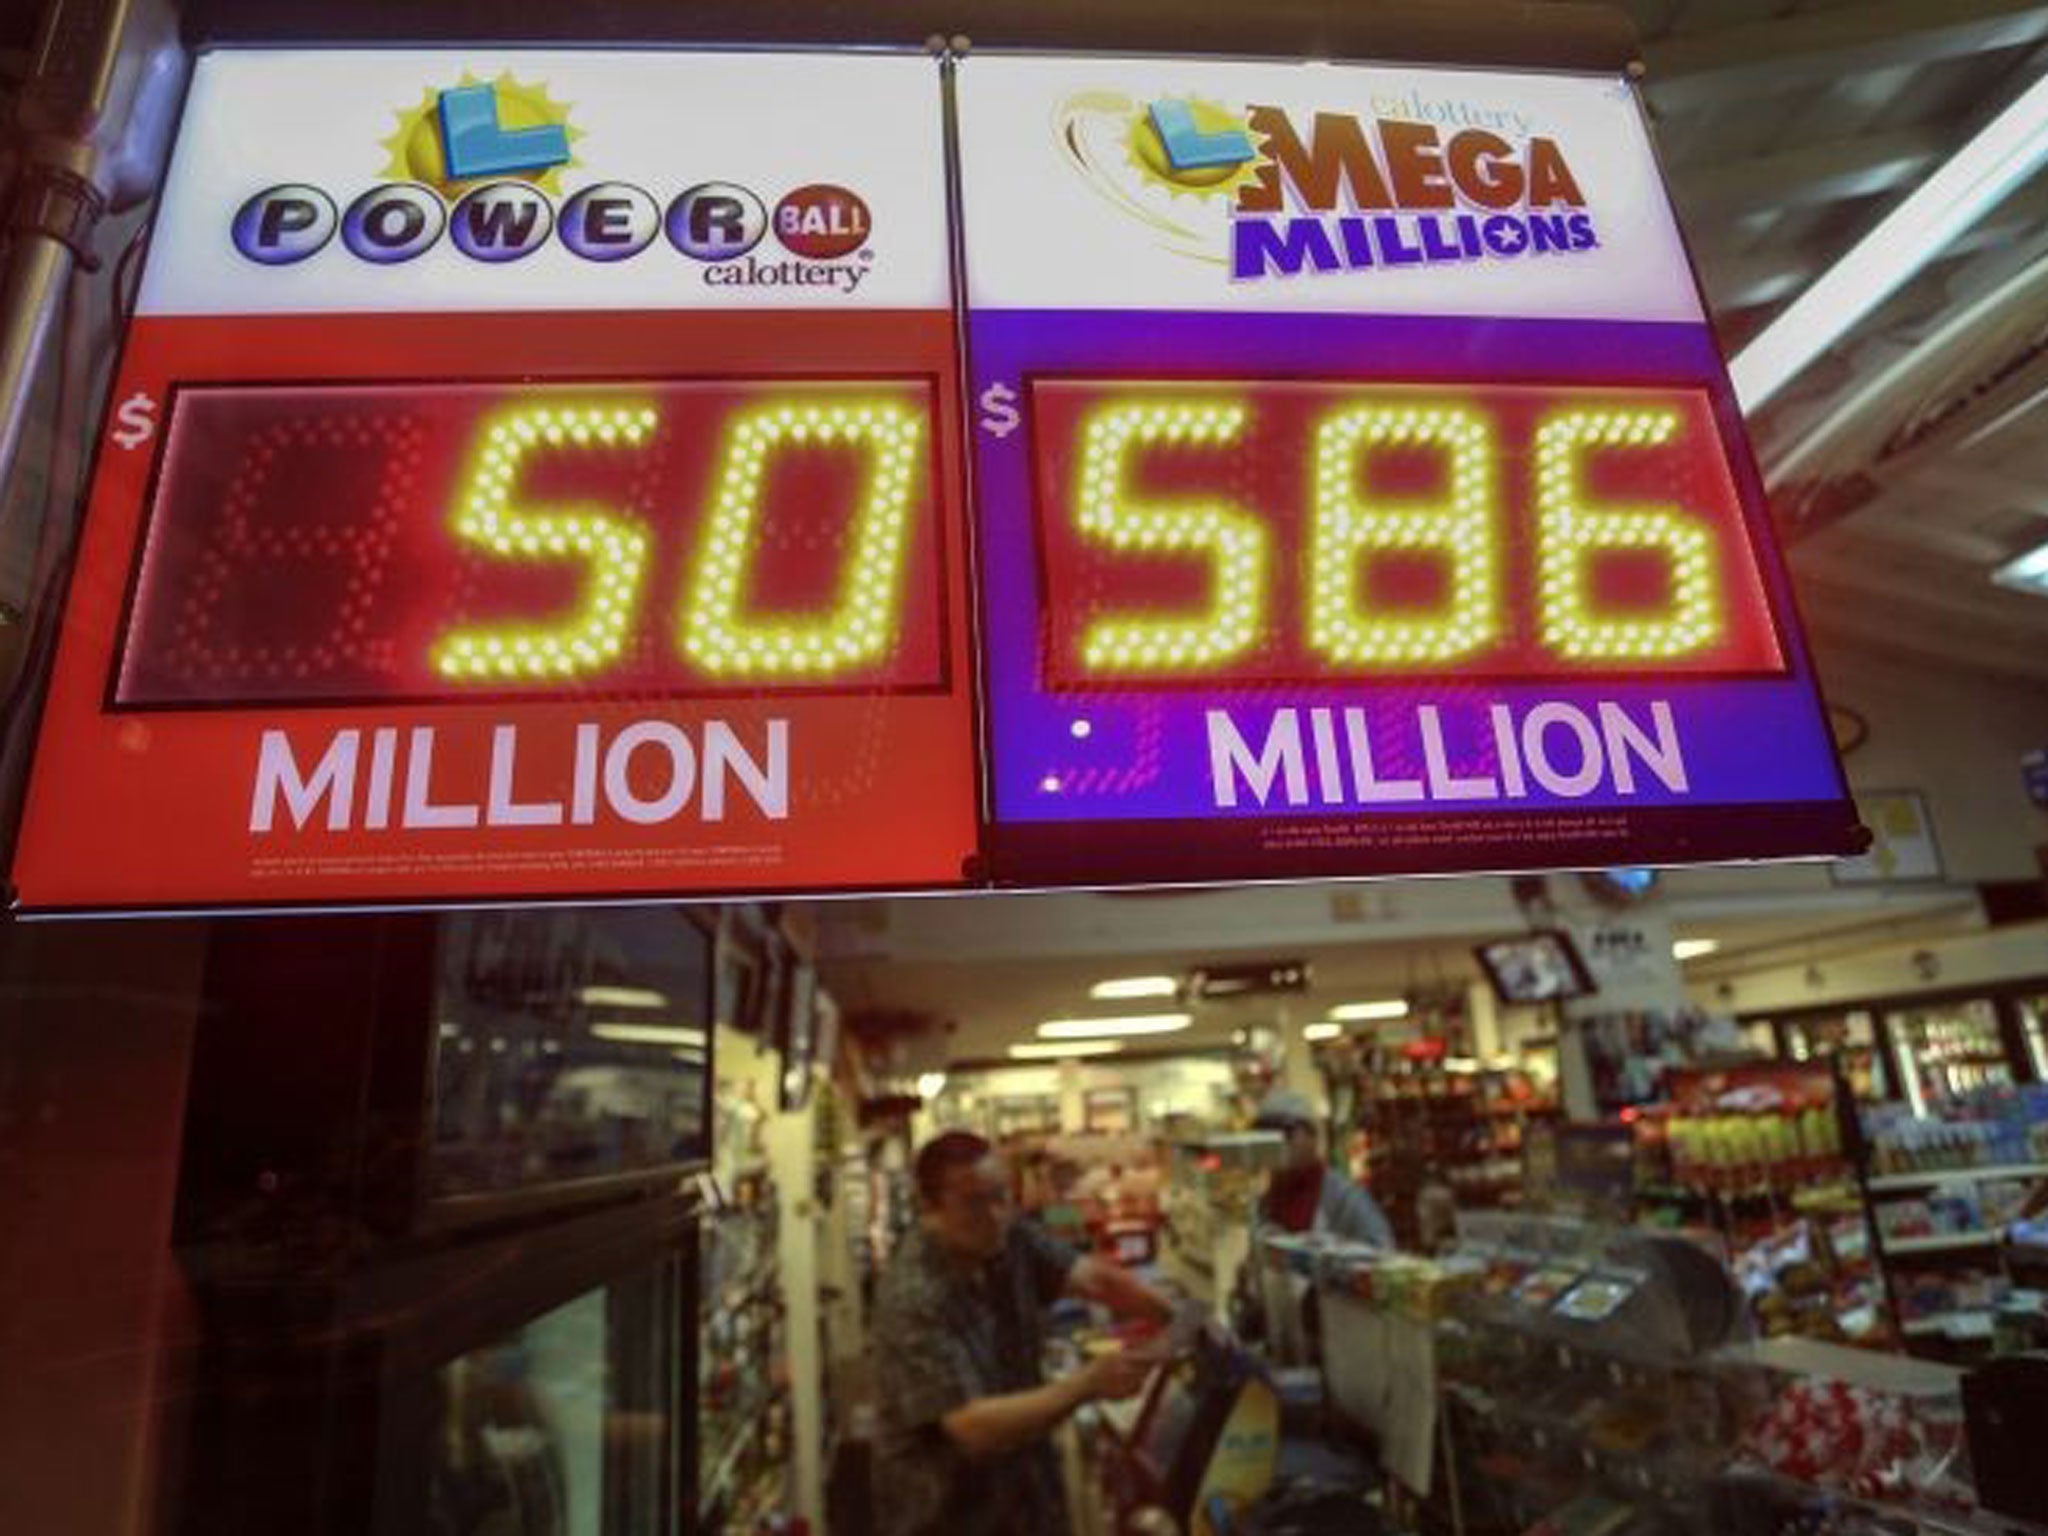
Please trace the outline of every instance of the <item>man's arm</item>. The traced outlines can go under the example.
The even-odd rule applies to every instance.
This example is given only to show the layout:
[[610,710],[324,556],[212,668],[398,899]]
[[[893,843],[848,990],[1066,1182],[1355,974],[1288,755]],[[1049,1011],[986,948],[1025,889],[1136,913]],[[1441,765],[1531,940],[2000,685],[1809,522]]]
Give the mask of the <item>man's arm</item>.
[[1369,1192],[1342,1175],[1334,1175],[1340,1182],[1342,1191],[1328,1224],[1337,1236],[1388,1248],[1397,1246],[1390,1222]]
[[1067,1274],[1065,1289],[1067,1295],[1103,1305],[1119,1316],[1148,1318],[1162,1322],[1171,1321],[1175,1311],[1174,1303],[1120,1266],[1098,1258],[1082,1257],[1074,1262]]
[[944,1415],[938,1423],[948,1438],[970,1460],[991,1458],[1040,1440],[1085,1403],[1102,1398],[1126,1398],[1143,1385],[1153,1365],[1150,1360],[1127,1352],[1102,1356],[1084,1368],[1038,1388],[973,1400]]
[[955,1446],[971,1460],[991,1458],[1040,1440],[1086,1401],[1077,1373],[1034,1389],[973,1400],[941,1418],[940,1426]]

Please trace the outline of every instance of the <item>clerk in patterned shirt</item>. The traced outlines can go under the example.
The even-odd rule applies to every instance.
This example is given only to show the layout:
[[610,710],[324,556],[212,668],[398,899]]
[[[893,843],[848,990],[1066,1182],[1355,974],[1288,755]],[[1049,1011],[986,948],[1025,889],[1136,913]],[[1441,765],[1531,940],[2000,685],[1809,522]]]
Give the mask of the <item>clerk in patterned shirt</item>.
[[880,1423],[874,1483],[879,1536],[1064,1536],[1068,1521],[1050,1435],[1085,1402],[1129,1397],[1142,1386],[1154,1362],[1140,1351],[1119,1351],[1048,1383],[1041,1371],[1046,1308],[1063,1295],[1102,1303],[1118,1314],[1167,1320],[1173,1310],[1167,1300],[1113,1263],[1078,1256],[1030,1221],[1013,1219],[1007,1173],[986,1139],[954,1130],[929,1141],[915,1159],[919,1222],[897,1251],[880,1282],[872,1328]]

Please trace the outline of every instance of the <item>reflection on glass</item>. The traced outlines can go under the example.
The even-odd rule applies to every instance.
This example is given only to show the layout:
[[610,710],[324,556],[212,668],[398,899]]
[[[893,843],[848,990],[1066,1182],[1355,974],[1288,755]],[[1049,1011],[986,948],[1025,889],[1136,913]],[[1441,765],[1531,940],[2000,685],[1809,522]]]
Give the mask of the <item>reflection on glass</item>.
[[429,1192],[438,1197],[500,1193],[538,1185],[640,1171],[704,1158],[708,1123],[710,940],[703,928],[673,908],[531,910],[454,914],[444,924],[438,965],[435,1130]]
[[672,1433],[677,1332],[677,1267],[666,1264],[639,1277],[585,1294],[530,1321],[504,1339],[456,1358],[436,1372],[437,1426],[430,1462],[427,1530],[438,1536],[647,1536],[662,1530],[666,1488],[672,1485]]

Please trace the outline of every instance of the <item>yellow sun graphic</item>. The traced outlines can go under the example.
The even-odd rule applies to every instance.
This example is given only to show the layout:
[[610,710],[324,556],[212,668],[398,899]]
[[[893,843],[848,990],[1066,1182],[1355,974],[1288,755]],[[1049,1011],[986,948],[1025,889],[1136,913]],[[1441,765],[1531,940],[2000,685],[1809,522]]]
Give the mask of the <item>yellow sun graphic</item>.
[[[380,145],[391,156],[382,173],[387,178],[424,183],[451,198],[482,182],[509,179],[524,180],[555,196],[562,194],[561,172],[582,163],[575,158],[538,172],[457,179],[448,177],[438,113],[439,98],[442,88],[427,87],[415,107],[396,111],[398,126]],[[571,104],[553,101],[543,83],[519,82],[508,70],[490,82],[494,89],[500,124],[509,129],[554,125],[562,126],[572,147],[584,134],[567,120]],[[454,87],[481,85],[484,81],[466,69]]]
[[[1263,156],[1236,163],[1212,166],[1175,167],[1147,106],[1141,106],[1131,115],[1125,137],[1130,163],[1144,180],[1165,188],[1171,195],[1207,198],[1232,196],[1242,187],[1256,180]],[[1206,134],[1236,130],[1256,144],[1257,140],[1246,118],[1218,103],[1192,95],[1181,99],[1196,130]]]

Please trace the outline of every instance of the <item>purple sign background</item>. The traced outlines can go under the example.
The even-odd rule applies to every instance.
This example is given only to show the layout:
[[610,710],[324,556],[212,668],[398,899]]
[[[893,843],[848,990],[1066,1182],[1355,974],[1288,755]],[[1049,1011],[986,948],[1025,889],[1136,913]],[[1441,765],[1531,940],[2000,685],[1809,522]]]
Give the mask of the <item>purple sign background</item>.
[[[1041,678],[1042,579],[1033,521],[1033,442],[1026,431],[974,434],[992,872],[998,881],[1211,879],[1790,856],[1851,852],[1861,844],[1751,457],[1738,449],[1731,467],[1790,669],[1778,678],[1485,682],[1404,680],[1330,686],[1052,692]],[[1711,331],[1699,325],[1334,316],[975,310],[969,315],[973,399],[999,384],[1026,400],[1031,375],[1099,374],[1138,380],[1205,379],[1517,383],[1706,387],[1725,443],[1746,443]],[[1526,781],[1523,794],[1364,804],[1313,779],[1304,805],[1279,791],[1219,808],[1211,774],[1209,711],[1222,708],[1255,754],[1277,710],[1293,709],[1310,764],[1310,709],[1363,709],[1377,778],[1417,779],[1442,792],[1449,777],[1503,777],[1489,708],[1504,704],[1517,719],[1539,704],[1557,702],[1596,718],[1604,701],[1641,723],[1655,701],[1667,701],[1687,768],[1683,793],[1640,771],[1625,794],[1609,772],[1592,792],[1567,798]],[[1425,760],[1417,712],[1431,707],[1444,747],[1435,774]]]

